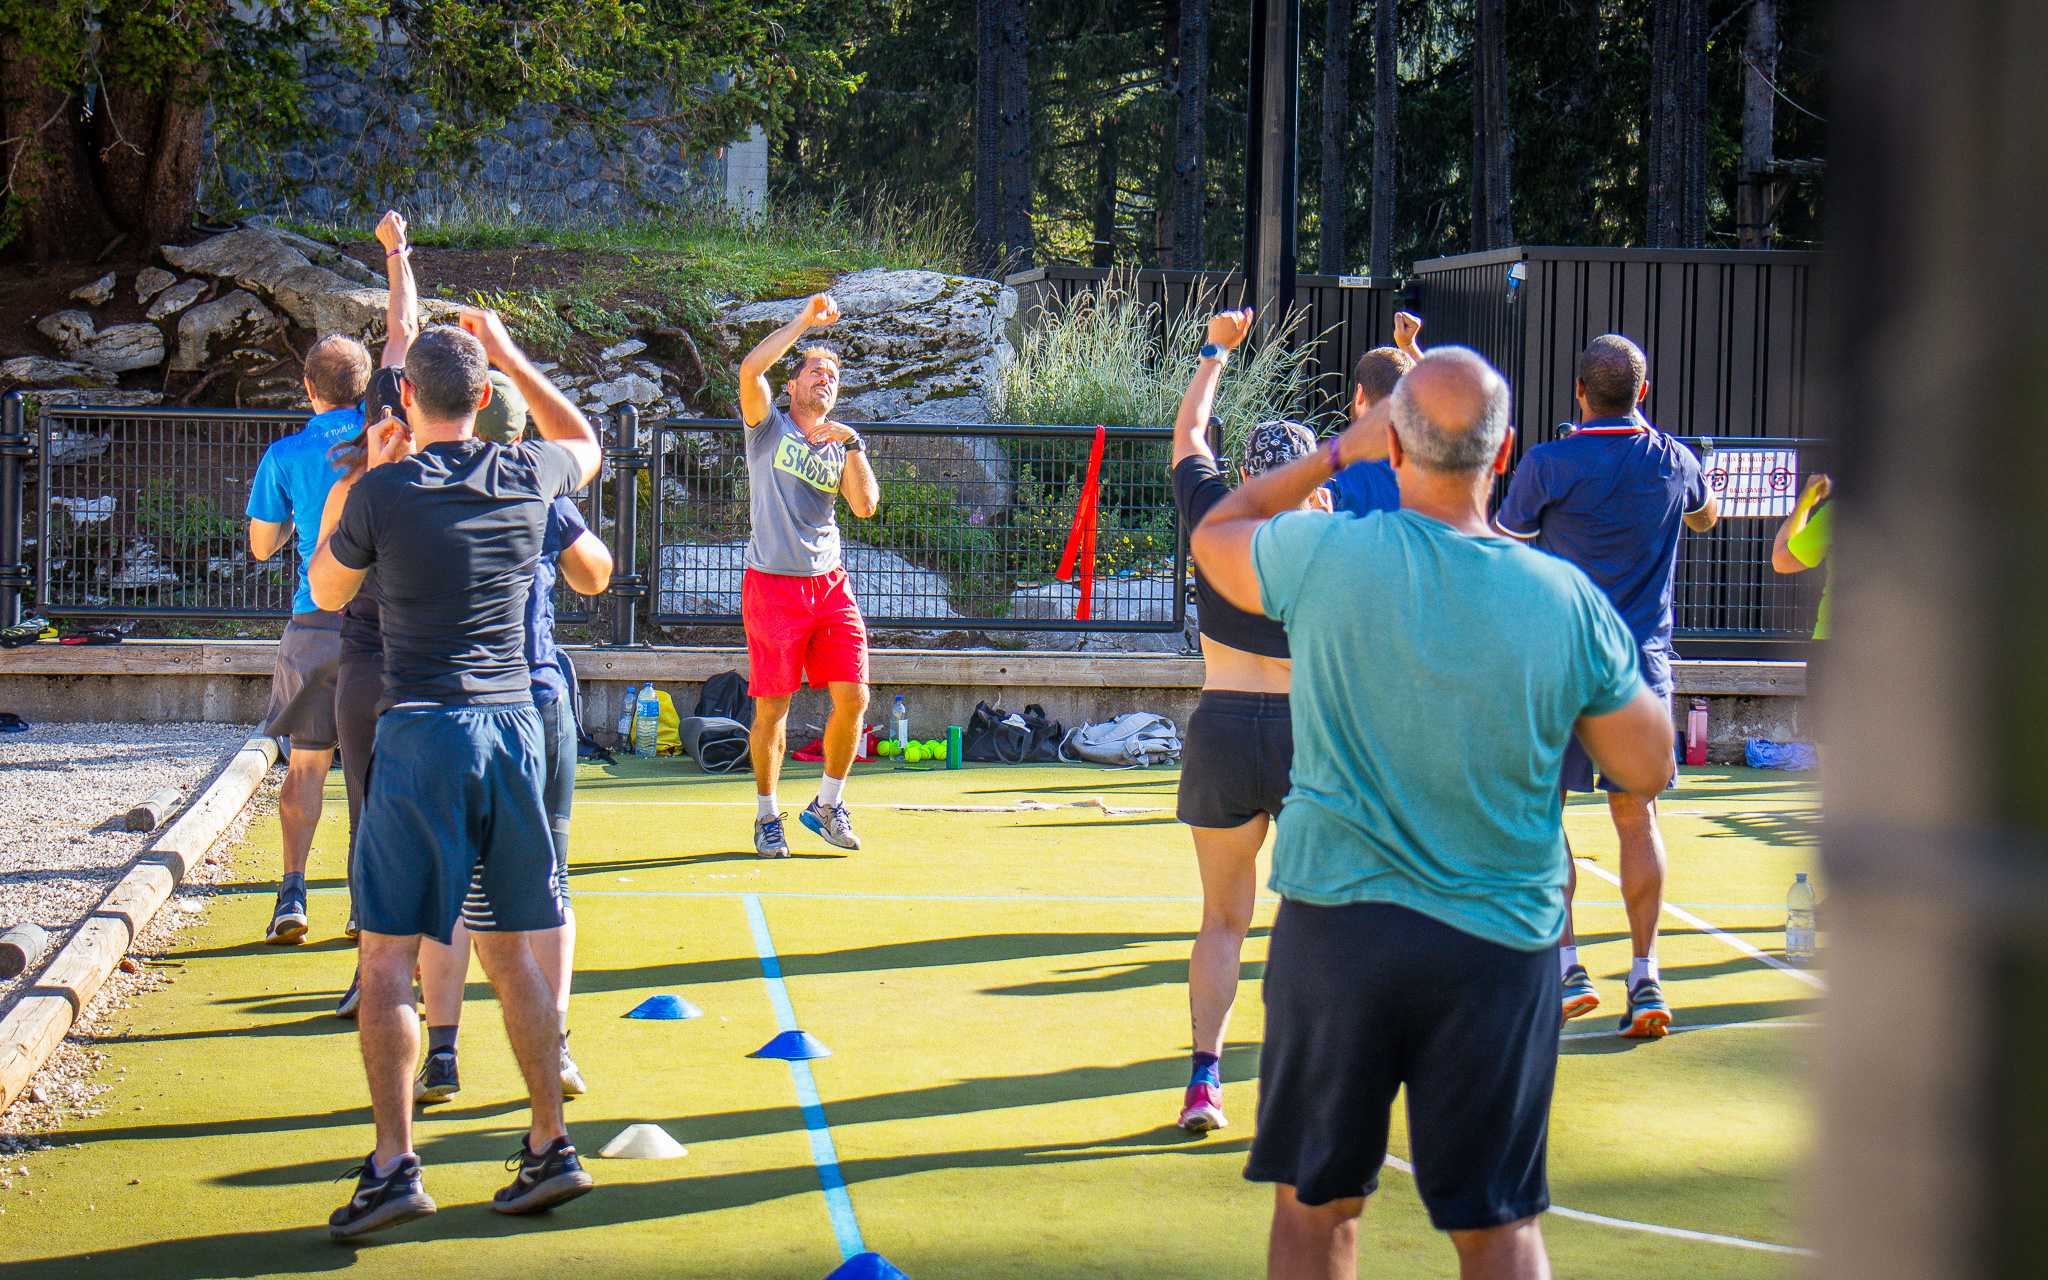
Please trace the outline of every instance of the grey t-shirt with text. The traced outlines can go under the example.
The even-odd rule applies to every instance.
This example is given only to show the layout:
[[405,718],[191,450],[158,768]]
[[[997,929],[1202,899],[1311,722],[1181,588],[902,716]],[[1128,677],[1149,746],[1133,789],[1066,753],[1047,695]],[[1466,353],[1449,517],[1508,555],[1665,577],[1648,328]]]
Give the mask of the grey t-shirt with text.
[[837,441],[813,446],[799,427],[783,410],[771,406],[766,420],[745,430],[752,531],[745,558],[746,567],[777,575],[807,577],[826,575],[840,565],[840,537],[834,513],[846,452]]

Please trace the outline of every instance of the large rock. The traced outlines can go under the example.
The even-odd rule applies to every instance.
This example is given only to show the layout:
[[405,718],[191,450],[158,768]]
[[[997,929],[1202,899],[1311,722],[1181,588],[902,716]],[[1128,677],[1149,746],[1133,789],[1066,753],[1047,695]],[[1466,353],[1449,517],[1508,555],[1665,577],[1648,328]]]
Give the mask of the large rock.
[[[1022,640],[1032,647],[1125,652],[1180,652],[1195,647],[1197,630],[1194,607],[1190,603],[1182,629],[1163,632],[1007,632],[1000,638],[1012,643]],[[1091,593],[1091,620],[1166,623],[1173,618],[1173,605],[1170,578],[1102,578],[1095,580]],[[1018,589],[1011,597],[1010,618],[1073,621],[1079,598],[1078,588],[1062,581],[1035,588]]]
[[206,282],[199,280],[187,280],[170,286],[160,291],[145,312],[146,319],[159,320],[179,313],[192,305],[209,287]]
[[12,359],[0,363],[0,380],[28,387],[73,389],[110,388],[115,385],[115,378],[105,370],[79,362],[59,361],[32,356]]
[[[259,226],[230,232],[189,247],[167,246],[161,252],[173,267],[195,274],[228,280],[269,300],[295,323],[320,335],[343,334],[370,344],[382,334],[389,297],[386,289],[369,286],[312,262],[299,244],[325,249],[314,242]],[[422,302],[422,310],[431,321],[446,318],[458,309],[445,302]]]
[[36,326],[73,359],[108,372],[119,372],[151,367],[161,363],[165,353],[162,333],[154,325],[137,323],[115,325],[103,331],[97,329],[91,317],[83,311],[65,310],[46,317]]
[[155,267],[146,267],[138,273],[135,279],[135,290],[138,303],[146,303],[157,294],[177,282],[177,277],[171,273]]
[[255,346],[278,336],[283,329],[279,317],[248,292],[238,289],[210,302],[191,308],[180,317],[177,352],[171,366],[176,371],[190,372],[215,367],[238,348]]
[[96,307],[102,305],[111,298],[115,290],[117,278],[115,273],[109,272],[104,276],[71,292],[70,297]]
[[146,407],[162,403],[163,398],[160,393],[146,390],[36,390],[31,396],[43,406],[70,406],[85,405],[114,408]]
[[47,315],[37,322],[37,330],[68,353],[92,340],[97,334],[96,323],[88,313],[75,309],[68,309]]

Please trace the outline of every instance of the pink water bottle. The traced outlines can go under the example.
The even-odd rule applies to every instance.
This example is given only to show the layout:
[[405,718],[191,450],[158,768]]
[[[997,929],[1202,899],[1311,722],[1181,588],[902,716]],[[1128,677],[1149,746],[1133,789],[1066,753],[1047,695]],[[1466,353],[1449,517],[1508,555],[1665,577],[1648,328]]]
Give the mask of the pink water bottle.
[[1706,749],[1709,719],[1706,699],[1694,698],[1688,717],[1685,761],[1687,765],[1698,766],[1706,764]]

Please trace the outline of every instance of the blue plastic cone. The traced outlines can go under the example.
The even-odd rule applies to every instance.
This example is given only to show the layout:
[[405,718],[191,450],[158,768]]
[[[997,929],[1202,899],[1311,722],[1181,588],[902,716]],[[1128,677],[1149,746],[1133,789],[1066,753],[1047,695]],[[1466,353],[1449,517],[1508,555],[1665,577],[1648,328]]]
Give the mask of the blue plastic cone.
[[798,1029],[780,1033],[765,1045],[748,1056],[758,1058],[774,1058],[788,1060],[807,1060],[833,1056],[833,1051],[807,1032]]
[[694,1019],[703,1016],[703,1011],[688,1000],[672,994],[661,994],[649,998],[625,1015],[630,1018],[656,1020],[681,1020]]
[[866,1252],[850,1258],[828,1276],[825,1280],[909,1280],[908,1276],[878,1253]]

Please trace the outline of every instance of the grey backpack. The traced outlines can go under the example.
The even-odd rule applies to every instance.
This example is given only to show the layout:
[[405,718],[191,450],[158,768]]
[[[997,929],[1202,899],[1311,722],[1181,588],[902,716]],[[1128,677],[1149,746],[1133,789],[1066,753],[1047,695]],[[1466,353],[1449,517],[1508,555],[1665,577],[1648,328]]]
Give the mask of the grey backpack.
[[1059,746],[1062,761],[1083,761],[1118,767],[1143,767],[1176,761],[1180,758],[1181,742],[1175,724],[1164,716],[1148,712],[1134,711],[1121,714],[1109,721],[1082,726],[1067,734]]

